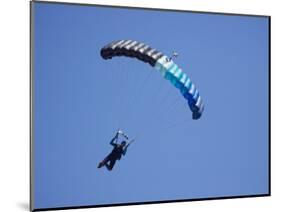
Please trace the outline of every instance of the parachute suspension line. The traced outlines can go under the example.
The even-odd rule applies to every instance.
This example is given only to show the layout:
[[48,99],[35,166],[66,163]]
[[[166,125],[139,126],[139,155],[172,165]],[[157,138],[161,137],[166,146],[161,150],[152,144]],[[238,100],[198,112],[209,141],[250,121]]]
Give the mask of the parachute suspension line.
[[[121,85],[121,86],[118,84],[124,80],[124,64],[122,63],[118,63],[117,67],[112,70],[117,73],[117,77],[114,79],[112,80],[116,80],[118,85],[119,86],[114,87],[113,94],[114,95],[116,95],[116,100],[118,101],[113,104],[118,104],[118,106],[114,105],[112,106],[119,108],[124,108],[123,105],[124,102],[122,101],[124,97],[123,95],[124,91],[123,93],[124,86]],[[121,116],[121,113],[117,113],[117,124],[116,128],[121,128],[121,121],[123,118],[123,113]]]
[[[184,123],[186,124],[186,123],[191,121],[191,120],[187,118],[183,115],[180,119],[181,120],[177,120],[176,118],[176,121],[174,120],[175,121],[168,119],[170,121],[166,122],[165,126],[162,126],[166,128],[171,128],[175,126],[177,126]],[[177,107],[173,107],[172,109],[172,107],[168,110],[167,114],[172,114],[172,112],[176,114],[177,114],[177,113],[180,109],[179,105],[178,107],[179,104],[177,106]]]
[[[127,96],[125,96],[126,92],[125,90],[129,88],[130,90],[132,87],[136,87],[137,86],[132,86],[130,85],[131,81],[137,81],[131,79],[133,75],[136,78],[135,74],[131,74],[130,72],[135,69],[135,65],[133,62],[133,67],[128,69],[128,63],[120,62],[122,63],[118,63],[118,67],[117,67],[113,70],[118,74],[116,79],[118,79],[119,85],[117,88],[114,88],[114,92],[118,97],[117,101],[118,107],[116,108],[120,108],[120,113],[118,113],[118,116],[117,129],[124,129],[124,127],[128,124],[127,122],[129,115],[128,113],[130,108],[129,107],[131,100],[131,99],[133,95]],[[122,110],[127,109],[126,112]],[[124,83],[126,84],[124,87]],[[135,93],[137,92],[132,92]]]
[[[166,103],[162,104],[163,107],[161,108],[162,110],[158,113],[160,114],[153,114],[153,117],[157,120],[159,121],[157,122],[162,124],[159,127],[160,130],[165,134],[169,132],[173,129],[178,126],[189,125],[192,120],[186,116],[185,115],[187,114],[183,114],[183,116],[181,116],[180,120],[174,120],[172,114],[176,114],[181,110],[185,111],[184,110],[185,108],[184,104],[180,104],[178,103],[182,100],[180,95],[176,95],[177,97],[169,100],[172,100],[167,102],[167,104],[169,102],[168,106]],[[161,115],[164,114],[168,115],[168,117],[166,116]],[[170,114],[170,118],[169,116]]]
[[[154,89],[150,92],[152,97],[153,97],[150,103],[154,106],[155,110],[150,112],[152,113],[148,115],[153,118],[154,117],[158,115],[159,111],[160,111],[164,108],[162,108],[162,104],[159,104],[161,98],[161,96],[163,101],[164,97],[166,97],[167,99],[168,95],[167,92],[163,92],[164,88],[165,88],[166,84],[164,81],[158,81],[160,82],[156,84],[156,88]],[[155,106],[159,106],[157,107],[155,109]],[[171,86],[168,87],[171,88]]]
[[131,96],[130,101],[128,107],[128,117],[130,117],[131,121],[134,121],[134,119],[133,119],[135,115],[134,110],[135,112],[134,108],[137,97],[141,98],[144,89],[147,84],[147,80],[148,82],[152,74],[153,70],[149,70],[148,74],[146,74],[144,78],[140,81],[139,81],[138,85],[134,86],[134,91],[135,89],[134,95]]
[[[161,105],[160,110],[158,110],[158,117],[156,113],[155,112],[154,117],[159,121],[157,122],[162,123],[161,126],[170,126],[172,122],[174,116],[172,116],[173,112],[174,111],[178,109],[178,104],[181,99],[182,99],[178,92],[172,87],[174,86],[169,86],[167,90],[167,92],[164,92],[163,91],[164,95],[158,105]],[[173,63],[174,62],[170,60],[174,57],[176,57],[179,55],[175,52],[173,52],[173,55],[167,60],[165,61]],[[174,92],[174,93],[172,96],[171,94]]]
[[[127,108],[123,115],[122,119],[122,123],[126,126],[129,124],[127,122],[129,117],[130,117],[129,113],[130,107],[129,107],[132,96],[131,95],[129,96],[123,96],[123,99],[119,101],[123,101],[124,105],[125,104],[123,108]],[[134,65],[132,68],[126,69],[126,73],[125,78],[124,77],[125,83],[129,86],[125,86],[121,85],[124,88],[129,88],[132,92],[131,88],[136,86],[133,86],[130,84],[133,78],[131,72],[135,69]],[[128,67],[128,64],[125,65]],[[125,93],[124,91],[123,93]],[[134,91],[133,93],[135,93]]]
[[154,115],[157,119],[163,121],[163,114],[164,114],[168,113],[166,111],[168,102],[172,102],[170,103],[175,104],[171,101],[171,97],[174,95],[171,95],[174,91],[173,87],[171,86],[170,85],[165,93],[164,91],[162,96],[160,96],[160,101],[156,104],[161,106]]
[[160,128],[163,133],[167,133],[174,129],[175,127],[182,126],[187,126],[192,120],[188,118],[184,118],[183,120],[172,123],[169,123],[171,124],[165,126],[161,126]]
[[[125,110],[128,106],[128,96],[124,96],[126,95],[127,86],[123,84],[121,84],[118,86],[122,88],[121,97],[119,100],[121,102],[121,106],[120,109],[124,112],[120,113],[121,117],[120,118],[122,121],[119,122],[119,128],[124,129],[124,128],[127,124],[127,120],[129,115],[128,116],[127,110]],[[129,77],[129,72],[131,72],[127,69],[128,65],[127,63],[122,63],[122,82],[125,82],[126,85],[130,80]],[[120,126],[121,125],[123,126]]]
[[[131,96],[130,100],[129,113],[130,122],[128,123],[133,123],[139,120],[134,120],[136,119],[136,115],[138,112],[136,109],[135,105],[141,103],[139,102],[143,102],[142,99],[144,92],[145,89],[147,89],[147,87],[151,79],[152,75],[155,70],[151,69],[150,69],[144,77],[138,81],[137,85],[133,88],[135,88],[135,95]],[[134,138],[135,140],[139,140],[143,132],[143,128],[139,128],[136,130],[136,134]],[[143,119],[143,116],[142,117]]]
[[143,103],[145,101],[142,101],[144,90],[147,88],[148,84],[153,72],[153,70],[149,70],[148,74],[146,76],[142,82],[141,83],[138,90],[138,98],[136,98],[136,95],[133,99],[132,104],[133,113],[130,116],[130,117],[133,123],[135,120],[135,118],[137,111],[134,110],[135,107],[136,109],[135,105],[137,101],[135,100],[138,100],[139,104]]
[[175,94],[175,98],[174,98],[170,101],[169,102],[169,103],[166,108],[165,113],[166,114],[172,114],[172,111],[174,111],[178,109],[179,108],[179,104],[178,104],[182,99],[180,95],[177,94],[179,93]]
[[[154,119],[156,119],[158,123],[161,123],[162,128],[168,128],[168,126],[173,126],[171,125],[176,124],[182,121],[182,116],[181,119],[175,122],[174,120],[173,122],[174,115],[173,117],[174,112],[172,111],[178,110],[178,106],[174,101],[173,104],[167,105],[170,107],[163,107],[165,110],[160,111],[159,114],[153,114]],[[176,107],[173,106],[177,105],[176,106]],[[160,115],[163,114],[165,115]],[[171,107],[172,106],[174,107]],[[165,109],[166,108],[168,109]]]
[[[106,64],[106,65],[103,69],[103,71],[106,73],[103,75],[103,79],[104,78],[108,79],[108,83],[113,83],[111,82],[115,79],[113,78],[117,79],[114,77],[114,73],[111,67],[107,65],[109,65],[110,64]],[[109,108],[110,110],[110,108],[113,104],[114,102],[112,97],[112,101],[110,101],[106,103]],[[117,117],[114,117],[114,120],[112,124],[115,126],[117,126],[117,119],[118,121]],[[108,116],[103,116],[103,120],[105,120],[105,122],[108,122]],[[100,92],[99,89],[102,89],[98,87],[94,90],[96,90],[96,92]],[[99,115],[101,115],[101,111],[98,111]],[[95,80],[101,80],[96,77]]]
[[142,134],[143,136],[143,133],[140,133],[143,131],[138,130],[136,135],[134,139],[137,140],[142,140],[140,138]]
[[[121,97],[122,91],[122,87],[118,86],[115,87],[117,88],[113,88],[112,91],[112,95],[115,95],[115,100],[114,104],[116,104],[112,107],[120,108],[121,106],[121,102],[119,101]],[[119,83],[122,78],[123,73],[122,70],[122,63],[117,63],[119,64],[115,66],[112,71],[118,72],[117,73],[117,75],[115,79],[112,80],[116,80],[118,85],[119,85]],[[116,129],[119,129],[120,127],[120,112],[116,113],[117,124]],[[120,70],[121,68],[121,72]]]

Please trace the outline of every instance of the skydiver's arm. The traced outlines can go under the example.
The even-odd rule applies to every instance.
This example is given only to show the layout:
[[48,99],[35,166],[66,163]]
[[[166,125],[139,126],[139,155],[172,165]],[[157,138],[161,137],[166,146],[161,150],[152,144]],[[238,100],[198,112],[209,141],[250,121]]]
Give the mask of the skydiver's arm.
[[129,146],[134,140],[131,141],[127,144],[123,150],[122,155],[125,155],[127,151],[127,149]]
[[113,142],[117,141],[118,135],[117,133],[112,139],[110,143],[111,145],[115,147],[117,144]]

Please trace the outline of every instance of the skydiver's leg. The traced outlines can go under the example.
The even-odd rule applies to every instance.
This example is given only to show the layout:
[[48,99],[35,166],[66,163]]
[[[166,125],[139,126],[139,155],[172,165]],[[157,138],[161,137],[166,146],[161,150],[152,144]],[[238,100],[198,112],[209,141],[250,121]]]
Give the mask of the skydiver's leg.
[[100,168],[107,164],[107,163],[110,159],[110,158],[108,155],[104,160],[99,163],[98,168]]
[[110,171],[112,170],[116,162],[116,159],[111,159],[109,164],[105,163],[107,164],[105,164],[107,169]]

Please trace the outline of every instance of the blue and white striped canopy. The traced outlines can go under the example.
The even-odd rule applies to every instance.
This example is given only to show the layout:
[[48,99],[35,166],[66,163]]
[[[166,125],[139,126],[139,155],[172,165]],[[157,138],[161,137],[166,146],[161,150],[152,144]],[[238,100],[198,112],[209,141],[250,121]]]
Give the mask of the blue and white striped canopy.
[[168,57],[159,51],[141,42],[136,41],[132,40],[117,40],[119,41],[114,41],[108,44],[101,49],[101,56],[105,59],[110,59],[116,56],[122,56],[133,57],[150,64],[152,66],[161,73],[163,77],[171,82],[175,87],[179,89],[184,98],[187,100],[189,107],[192,112],[192,119],[199,119],[204,111],[204,105],[201,97],[199,94],[199,92],[185,72],[174,63],[172,59]]

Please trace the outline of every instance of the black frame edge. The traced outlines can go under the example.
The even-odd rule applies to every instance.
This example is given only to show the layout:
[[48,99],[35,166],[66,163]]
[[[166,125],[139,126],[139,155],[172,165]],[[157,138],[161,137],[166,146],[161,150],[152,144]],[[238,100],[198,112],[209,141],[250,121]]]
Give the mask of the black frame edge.
[[33,1],[30,1],[29,4],[29,55],[30,55],[29,62],[29,80],[30,78],[29,87],[29,94],[30,92],[29,101],[29,110],[30,108],[29,125],[30,128],[29,133],[29,152],[30,150],[29,157],[29,169],[30,167],[29,174],[29,180],[30,178],[29,187],[29,210],[32,211],[34,210],[34,202],[33,175],[33,168],[34,170],[33,163],[33,42],[34,38],[33,33],[33,15],[34,17],[33,10]]
[[197,201],[197,202],[201,201],[219,200],[235,199],[248,198],[267,197],[271,196],[268,194],[259,194],[255,195],[251,195],[231,196],[218,197],[190,199],[171,200],[155,201],[140,202],[132,203],[125,203],[109,204],[93,205],[77,206],[63,207],[43,208],[38,208],[31,211],[48,211],[59,210],[78,209],[99,208],[105,207],[109,207],[128,206],[147,205],[152,204],[159,204],[176,203],[193,202]]
[[271,18],[269,15],[268,20],[268,179],[268,190],[270,197],[271,195]]

